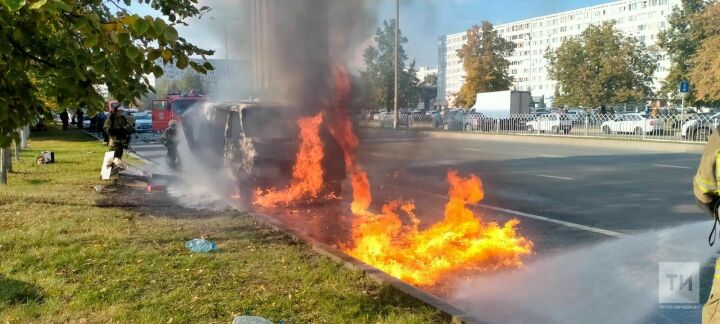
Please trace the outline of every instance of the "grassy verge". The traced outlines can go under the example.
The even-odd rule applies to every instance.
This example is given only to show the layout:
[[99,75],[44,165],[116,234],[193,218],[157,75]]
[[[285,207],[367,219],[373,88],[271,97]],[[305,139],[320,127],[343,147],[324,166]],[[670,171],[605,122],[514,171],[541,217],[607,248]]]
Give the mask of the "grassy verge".
[[[14,166],[17,173],[10,175],[10,185],[0,190],[0,321],[16,322],[230,322],[235,315],[258,315],[277,322],[299,323],[352,322],[427,323],[440,321],[436,312],[390,289],[312,252],[309,247],[233,211],[205,213],[200,217],[192,213],[169,215],[130,209],[97,207],[95,202],[100,196],[93,187],[100,183],[98,166],[105,148],[100,143],[78,131],[62,132],[52,129],[32,137],[31,150],[23,151],[22,160]],[[209,233],[222,250],[218,254],[192,254],[184,248],[184,241]],[[53,150],[56,155],[57,164],[41,166],[34,165],[34,159],[42,150]]]

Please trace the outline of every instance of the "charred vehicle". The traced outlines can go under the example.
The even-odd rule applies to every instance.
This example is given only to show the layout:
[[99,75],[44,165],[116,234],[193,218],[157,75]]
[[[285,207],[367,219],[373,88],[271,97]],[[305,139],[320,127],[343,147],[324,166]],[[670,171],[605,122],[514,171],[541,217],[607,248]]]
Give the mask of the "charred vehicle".
[[[204,126],[199,132],[209,139],[207,144],[195,143],[203,156],[221,158],[223,165],[229,169],[242,190],[284,186],[289,182],[293,175],[293,170],[299,145],[299,129],[296,121],[303,116],[291,107],[253,102],[233,102],[231,103],[207,103],[203,109]],[[340,144],[323,125],[320,130],[324,153],[322,162],[326,192],[341,195],[342,183],[346,176],[344,154]]]

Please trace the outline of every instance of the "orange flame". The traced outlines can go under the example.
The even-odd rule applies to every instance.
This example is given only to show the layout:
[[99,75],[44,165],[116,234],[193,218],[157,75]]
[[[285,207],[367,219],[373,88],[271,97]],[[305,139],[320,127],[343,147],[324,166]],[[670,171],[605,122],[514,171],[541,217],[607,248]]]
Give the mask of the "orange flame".
[[[450,185],[449,200],[445,207],[445,217],[443,221],[423,230],[418,229],[419,222],[414,213],[414,204],[406,202],[390,202],[383,207],[383,214],[373,215],[367,212],[357,218],[354,223],[353,236],[354,247],[346,249],[347,253],[386,272],[391,275],[412,284],[429,285],[448,273],[460,270],[491,270],[506,267],[522,267],[521,257],[532,252],[532,242],[516,233],[517,220],[508,221],[502,226],[494,222],[485,223],[466,206],[476,204],[483,199],[484,194],[480,180],[475,176],[466,179],[460,178],[456,171],[449,171],[448,178]],[[413,225],[403,227],[398,208],[408,216]]]
[[300,146],[298,151],[293,169],[293,178],[291,184],[286,188],[281,190],[271,189],[264,191],[258,189],[254,204],[263,207],[273,207],[279,204],[288,204],[293,201],[304,199],[312,199],[317,198],[324,186],[323,181],[324,173],[322,167],[322,162],[324,155],[324,146],[320,136],[320,128],[323,122],[323,114],[319,113],[317,116],[301,118],[298,122],[300,130]]
[[355,134],[352,121],[347,114],[346,109],[349,105],[350,101],[351,81],[347,72],[342,67],[335,65],[333,68],[333,73],[337,95],[336,102],[332,103],[325,108],[330,120],[328,124],[328,128],[331,133],[339,142],[344,152],[344,157],[353,192],[353,201],[351,205],[351,209],[354,214],[364,214],[369,207],[372,200],[369,182],[367,174],[355,161],[355,155],[359,141],[357,135]]

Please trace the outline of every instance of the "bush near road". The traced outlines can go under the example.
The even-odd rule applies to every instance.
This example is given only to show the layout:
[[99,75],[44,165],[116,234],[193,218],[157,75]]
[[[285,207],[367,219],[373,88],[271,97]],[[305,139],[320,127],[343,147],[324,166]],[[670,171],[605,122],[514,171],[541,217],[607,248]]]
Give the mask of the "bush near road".
[[[31,142],[31,150],[23,151],[22,162],[16,164],[8,186],[0,190],[0,322],[177,322],[230,322],[234,315],[250,314],[290,323],[338,323],[351,322],[428,323],[441,321],[435,311],[390,289],[315,253],[306,245],[256,222],[250,217],[233,211],[217,212],[201,212],[174,207],[167,213],[161,205],[150,208],[100,207],[96,203],[104,198],[92,186],[100,184],[98,168],[105,147],[93,139],[77,131],[62,133],[53,128],[48,133],[35,134]],[[193,254],[184,249],[184,241],[207,233],[221,248],[221,253]],[[34,158],[42,149],[56,152],[57,164],[41,166],[34,165]]]

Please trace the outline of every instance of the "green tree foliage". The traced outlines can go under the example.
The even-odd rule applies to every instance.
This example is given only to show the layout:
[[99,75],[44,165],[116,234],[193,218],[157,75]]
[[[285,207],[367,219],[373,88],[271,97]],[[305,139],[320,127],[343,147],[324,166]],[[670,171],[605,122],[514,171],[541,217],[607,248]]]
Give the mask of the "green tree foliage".
[[178,93],[187,94],[191,92],[206,94],[211,87],[203,76],[200,74],[190,71],[182,74],[182,76],[178,79],[166,79],[162,78],[157,81],[155,87],[155,94],[154,98],[159,99],[165,99],[168,94],[173,93]]
[[638,102],[652,94],[653,75],[657,67],[657,55],[646,47],[643,43],[632,37],[626,37],[615,28],[613,23],[605,23],[600,26],[590,26],[577,38],[566,39],[557,50],[548,50],[545,56],[548,61],[548,72],[551,79],[557,81],[555,103],[559,106],[574,106],[597,107],[609,104]]
[[720,4],[716,3],[707,7],[695,17],[695,22],[697,39],[702,39],[699,48],[691,60],[691,67],[689,72],[688,79],[691,83],[691,93],[696,101],[707,104],[720,102],[720,54],[720,12]]
[[135,0],[162,13],[165,19],[137,15],[128,11],[131,0],[118,1],[40,0],[0,0],[0,147],[8,146],[17,129],[51,110],[50,100],[60,107],[84,107],[90,112],[103,109],[104,99],[97,88],[106,84],[111,96],[122,102],[131,102],[152,90],[146,75],[162,76],[164,70],[154,62],[159,59],[164,63],[173,64],[182,69],[191,67],[202,74],[214,68],[208,63],[200,64],[190,60],[189,56],[205,56],[213,53],[197,47],[179,36],[174,26],[208,11],[207,7],[198,8],[196,0],[177,0],[169,1]]
[[[361,72],[364,83],[369,89],[367,93],[370,101],[377,107],[381,107],[389,110],[394,104],[394,46],[395,20],[384,21],[382,27],[378,28],[374,39],[377,47],[371,46],[364,51],[365,71]],[[414,60],[407,66],[408,58],[403,47],[408,41],[400,32],[399,38],[398,61],[399,73],[398,84],[399,100],[398,105],[402,108],[417,107],[420,96],[419,81],[416,76],[416,69]]]
[[484,21],[480,27],[476,25],[467,31],[467,43],[457,52],[462,61],[466,74],[464,83],[456,97],[455,105],[462,107],[470,107],[474,105],[477,93],[486,92],[508,90],[512,83],[513,79],[509,74],[508,70],[510,63],[507,59],[513,52],[516,44],[501,37],[489,22]]
[[[671,62],[671,67],[667,77],[663,81],[661,91],[661,95],[665,95],[671,93],[673,97],[678,97],[679,93],[679,82],[689,79],[689,75],[694,65],[692,58],[696,53],[703,41],[707,36],[702,30],[704,25],[708,24],[698,17],[706,8],[706,0],[683,0],[681,7],[674,9],[668,19],[669,27],[658,34],[658,46],[662,49],[666,51]],[[694,103],[696,99],[694,87],[692,87],[691,92],[686,99],[687,102]]]
[[429,86],[433,87],[437,86],[438,81],[438,77],[437,74],[436,74],[432,73],[434,74],[429,74],[424,77],[424,80],[422,80],[421,85],[425,86]]

